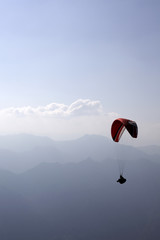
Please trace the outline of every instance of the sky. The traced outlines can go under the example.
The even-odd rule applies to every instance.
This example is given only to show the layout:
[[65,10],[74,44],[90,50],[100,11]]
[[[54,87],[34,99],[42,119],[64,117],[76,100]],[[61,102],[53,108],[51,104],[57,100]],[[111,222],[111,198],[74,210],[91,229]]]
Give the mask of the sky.
[[110,130],[112,122],[115,118],[120,117],[131,119],[137,122],[139,129],[139,135],[135,144],[140,145],[153,144],[160,145],[160,112],[159,108],[160,98],[160,43],[160,0],[154,0],[67,0],[7,0],[0,2],[0,129],[0,135],[20,133],[28,133],[48,136],[56,140],[70,139],[80,137],[86,134],[99,134],[110,138]]

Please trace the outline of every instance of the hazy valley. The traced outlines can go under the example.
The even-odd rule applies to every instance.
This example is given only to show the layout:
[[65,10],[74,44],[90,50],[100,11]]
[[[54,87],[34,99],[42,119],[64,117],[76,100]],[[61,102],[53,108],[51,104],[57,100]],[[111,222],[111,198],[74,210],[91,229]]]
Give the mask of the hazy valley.
[[[70,240],[74,239],[79,240],[99,240],[108,239],[112,240],[137,239],[142,240],[159,239],[160,235],[160,211],[159,207],[160,197],[159,189],[160,185],[160,165],[158,161],[160,157],[158,146],[154,146],[139,148],[134,148],[129,146],[117,145],[112,144],[107,138],[99,136],[85,136],[79,139],[72,141],[57,142],[47,138],[24,135],[18,135],[13,137],[9,136],[3,142],[3,137],[1,137],[0,146],[0,221],[0,238],[4,240],[29,240],[27,239],[36,240]],[[116,181],[119,176],[118,164],[116,163],[123,158],[126,161],[124,174],[128,181],[123,185],[118,184]],[[114,153],[118,151],[118,155]]]

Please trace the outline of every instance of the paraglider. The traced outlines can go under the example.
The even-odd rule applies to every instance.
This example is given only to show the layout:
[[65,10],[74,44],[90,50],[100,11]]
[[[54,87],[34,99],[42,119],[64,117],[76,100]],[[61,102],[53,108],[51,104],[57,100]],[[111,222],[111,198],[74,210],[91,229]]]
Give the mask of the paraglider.
[[120,177],[117,181],[118,182],[121,184],[125,183],[126,181],[126,180],[121,174]]
[[[115,120],[112,124],[111,131],[111,135],[114,142],[119,142],[125,130],[126,129],[132,138],[137,138],[138,134],[138,127],[135,121],[134,121],[127,119],[121,118],[119,118]],[[120,173],[120,178],[116,181],[122,184],[126,182],[126,180],[123,176],[123,172]]]

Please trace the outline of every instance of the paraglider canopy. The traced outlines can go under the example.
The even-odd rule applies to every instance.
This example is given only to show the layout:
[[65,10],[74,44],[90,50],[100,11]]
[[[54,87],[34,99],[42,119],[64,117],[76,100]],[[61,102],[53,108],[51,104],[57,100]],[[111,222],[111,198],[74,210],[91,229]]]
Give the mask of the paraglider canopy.
[[133,138],[137,138],[138,134],[138,127],[136,123],[137,122],[135,122],[131,120],[122,118],[119,118],[115,120],[112,125],[111,130],[111,134],[112,138],[115,142],[119,142],[120,139],[125,129],[127,129],[127,130],[129,133]]
[[[122,118],[118,118],[112,123],[111,130],[111,134],[113,141],[118,142],[120,141],[121,137],[123,134],[125,129],[126,129],[132,138],[137,138],[138,134],[138,127],[135,121],[134,121],[127,119]],[[120,178],[116,181],[120,183],[120,184],[124,184],[126,181],[126,180],[123,176],[124,163],[123,165],[121,165],[119,163]],[[122,159],[118,159],[121,160],[120,163],[122,160]]]

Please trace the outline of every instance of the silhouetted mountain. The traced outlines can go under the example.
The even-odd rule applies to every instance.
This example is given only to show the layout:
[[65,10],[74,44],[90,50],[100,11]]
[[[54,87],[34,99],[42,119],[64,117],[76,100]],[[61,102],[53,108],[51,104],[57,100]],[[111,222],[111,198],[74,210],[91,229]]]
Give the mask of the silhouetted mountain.
[[[17,174],[4,170],[0,170],[0,236],[2,240],[36,240],[34,239],[43,240],[70,240],[74,239],[79,240],[89,239],[96,240],[104,240],[108,239],[113,240],[126,240],[131,239],[144,240],[159,239],[160,235],[160,211],[159,207],[160,197],[159,189],[160,181],[160,164],[158,163],[159,155],[152,155],[143,148],[137,148],[115,143],[104,137],[87,135],[79,139],[72,141],[57,142],[47,138],[21,135],[15,145],[10,147],[11,142],[7,147],[3,142],[3,149],[0,149],[0,168],[8,169],[14,172],[21,172],[21,174]],[[116,182],[119,176],[119,165],[121,161],[126,164],[124,176],[128,180],[123,186]],[[23,141],[19,141],[22,136]],[[22,148],[18,152],[18,147]]]
[[39,240],[58,240],[75,239],[82,240],[86,239],[99,240],[104,240],[108,239],[115,240],[144,240],[159,239],[160,235],[160,211],[159,207],[160,197],[159,187],[160,183],[160,165],[145,159],[131,160],[127,166],[126,176],[127,181],[123,186],[117,183],[118,174],[116,161],[109,159],[99,162],[89,159],[78,163],[68,163],[64,164],[56,163],[43,163],[32,169],[18,175],[4,171],[0,171],[0,233],[1,239],[6,240],[22,239]]
[[30,151],[37,147],[39,147],[52,146],[54,143],[55,142],[51,139],[47,137],[37,136],[26,134],[18,134],[16,135],[8,135],[0,136],[0,149],[4,149],[13,151],[18,152]]
[[35,166],[43,162],[59,162],[63,163],[68,162],[79,162],[88,158],[90,158],[96,161],[102,161],[109,158],[116,159],[121,159],[125,160],[132,159],[138,159],[145,158],[150,159],[150,156],[142,150],[138,148],[133,147],[115,143],[105,137],[101,136],[91,135],[87,135],[83,137],[76,140],[68,141],[54,141],[48,138],[29,135],[16,135],[15,138],[12,136],[4,136],[4,141],[2,135],[1,137],[0,146],[4,148],[0,148],[0,168],[5,169],[16,172],[22,172]]

